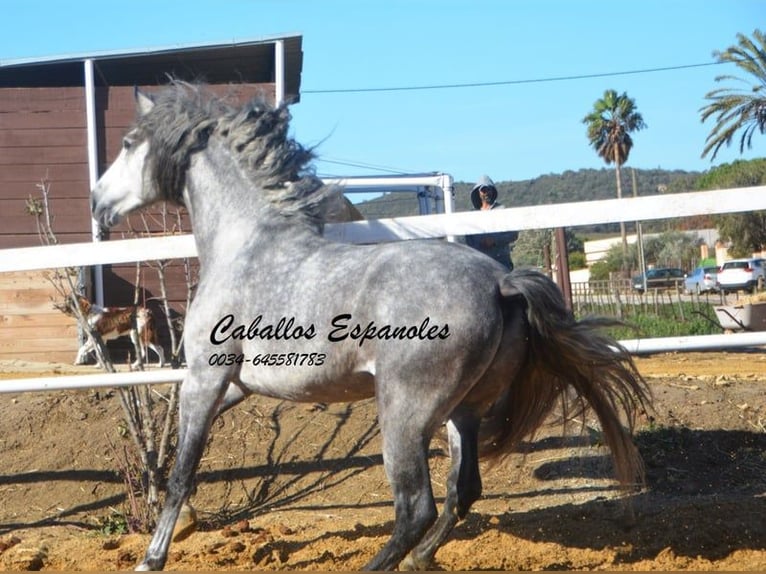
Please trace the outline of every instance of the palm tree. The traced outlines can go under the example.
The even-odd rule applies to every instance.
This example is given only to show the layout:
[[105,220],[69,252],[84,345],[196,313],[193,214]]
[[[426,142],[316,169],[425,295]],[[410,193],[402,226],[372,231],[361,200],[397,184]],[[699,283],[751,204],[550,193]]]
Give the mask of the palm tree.
[[[602,98],[596,101],[592,111],[582,120],[587,126],[587,136],[591,145],[599,156],[608,164],[614,163],[617,183],[617,197],[622,198],[621,167],[628,159],[631,150],[634,145],[630,134],[646,127],[641,115],[636,109],[635,101],[624,92],[619,96],[615,90],[606,90]],[[623,246],[623,253],[627,255],[627,242],[624,222],[620,222],[620,227]]]
[[702,158],[712,151],[711,160],[715,159],[717,153],[724,144],[728,147],[736,133],[742,131],[739,145],[742,154],[746,145],[750,149],[752,137],[757,129],[762,135],[766,130],[766,36],[757,28],[753,33],[754,41],[741,34],[737,34],[738,45],[729,47],[725,52],[714,51],[713,55],[720,63],[731,62],[753,77],[748,80],[731,75],[716,76],[715,81],[735,80],[745,85],[741,88],[720,88],[707,93],[705,98],[711,102],[700,109],[702,123],[715,114],[716,123],[707,138]]

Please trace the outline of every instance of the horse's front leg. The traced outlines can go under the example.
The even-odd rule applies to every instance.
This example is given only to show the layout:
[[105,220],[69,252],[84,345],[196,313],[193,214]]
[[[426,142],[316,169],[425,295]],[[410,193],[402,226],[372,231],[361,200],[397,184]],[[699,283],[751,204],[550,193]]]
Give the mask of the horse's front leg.
[[175,524],[182,506],[186,502],[192,491],[194,483],[194,477],[217,409],[227,387],[227,379],[220,370],[208,369],[201,371],[192,369],[181,386],[179,406],[179,439],[176,460],[168,482],[165,503],[156,528],[143,562],[138,565],[136,570],[160,570],[164,567]]

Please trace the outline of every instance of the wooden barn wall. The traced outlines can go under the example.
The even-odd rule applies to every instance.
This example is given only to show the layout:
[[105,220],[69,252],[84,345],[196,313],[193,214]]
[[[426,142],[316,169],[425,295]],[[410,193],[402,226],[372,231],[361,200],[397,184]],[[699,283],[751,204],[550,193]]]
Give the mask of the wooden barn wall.
[[75,320],[54,309],[53,303],[58,301],[57,294],[43,272],[28,272],[0,273],[0,361],[24,361],[73,363],[78,347],[78,330]]
[[[90,220],[87,197],[89,192],[84,91],[80,88],[2,88],[0,92],[0,249],[40,245],[35,218],[26,213],[27,199],[41,197],[38,186],[47,181],[49,185],[51,210],[54,216],[53,226],[61,242],[90,241]],[[53,307],[59,296],[46,277],[47,272],[0,273],[0,360],[57,361],[70,363],[75,359],[78,343],[76,322]]]
[[44,180],[49,182],[52,211],[55,215],[54,226],[62,242],[90,241],[90,218],[87,197],[89,190],[86,139],[87,135],[84,94],[82,88],[2,88],[0,92],[0,249],[40,245],[34,218],[26,213],[26,200],[31,197],[41,197],[38,187]]
[[[45,180],[49,182],[53,228],[62,243],[83,242],[91,239],[84,88],[2,88],[0,92],[0,249],[41,245],[34,218],[25,212],[27,198],[40,196],[37,186]],[[78,344],[76,323],[52,307],[59,297],[45,278],[46,272],[0,273],[0,360],[23,358],[32,361],[73,361]],[[122,138],[135,119],[134,87],[99,87],[96,93],[100,173],[104,171],[119,153]],[[105,304],[119,306],[132,304],[135,296],[136,264],[105,266],[104,271]],[[138,301],[152,310],[158,325],[162,344],[168,349],[170,340],[165,316],[158,298],[161,292],[156,265],[144,262],[140,270]],[[106,239],[133,238],[162,232],[160,209],[153,209],[144,219],[135,215],[107,233]],[[177,259],[166,267],[167,288],[174,318],[183,317],[187,292],[184,262]],[[275,84],[238,84],[210,87],[217,93],[238,102],[258,96],[274,102]],[[108,343],[117,361],[127,360],[130,342],[124,339]],[[169,226],[174,232],[191,230],[185,216],[179,229],[174,222]],[[196,276],[196,260],[191,265],[192,281]],[[149,93],[157,86],[144,86]]]

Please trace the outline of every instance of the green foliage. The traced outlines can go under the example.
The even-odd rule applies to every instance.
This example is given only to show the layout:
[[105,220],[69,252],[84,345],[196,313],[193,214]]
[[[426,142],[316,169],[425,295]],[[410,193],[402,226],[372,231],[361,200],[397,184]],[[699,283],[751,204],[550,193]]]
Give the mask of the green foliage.
[[126,534],[130,531],[127,519],[125,515],[114,510],[110,515],[102,517],[98,519],[98,527],[97,532],[104,536],[109,536]]
[[729,146],[737,133],[741,134],[739,144],[740,153],[744,152],[745,147],[750,148],[753,135],[757,132],[763,135],[766,130],[766,35],[756,28],[751,39],[742,34],[737,34],[738,45],[731,46],[722,52],[716,51],[712,54],[719,63],[733,63],[743,72],[747,74],[746,79],[728,74],[717,76],[714,81],[736,81],[736,87],[726,87],[713,90],[705,96],[709,103],[700,109],[702,122],[715,115],[715,124],[708,135],[702,154],[702,158],[712,151],[711,160],[715,158],[717,153],[722,146]]
[[512,257],[515,267],[540,268],[545,266],[545,262],[543,259],[544,249],[546,245],[551,247],[552,241],[552,235],[551,230],[524,230],[520,234],[513,248]]
[[677,171],[675,177],[669,180],[667,184],[661,189],[660,193],[671,194],[683,193],[693,191],[698,189],[698,184],[701,174],[697,172],[685,172],[677,173]]
[[634,329],[625,329],[623,338],[673,337],[715,334],[721,334],[721,328],[698,316],[682,321],[675,317],[668,317],[646,314],[633,316],[628,322]]
[[569,266],[571,270],[583,269],[587,267],[586,256],[584,252],[580,251],[574,251],[569,253]]
[[604,259],[596,262],[591,266],[590,271],[590,277],[591,281],[605,281],[610,279],[610,274],[613,270],[607,260]]
[[760,252],[766,244],[766,211],[755,211],[738,214],[722,215],[715,218],[721,239],[732,242],[727,252],[733,257],[749,257],[755,252]]
[[748,160],[737,160],[731,163],[724,163],[698,176],[694,186],[695,190],[702,190],[723,189],[754,186],[766,184],[766,158]]
[[[647,266],[662,267],[678,267],[688,271],[697,266],[699,249],[695,238],[690,235],[680,231],[666,231],[656,236],[644,238],[644,255]],[[598,280],[609,279],[609,273],[618,273],[623,267],[623,253],[621,244],[616,244],[609,249],[602,260],[591,266],[591,280]],[[639,266],[638,245],[634,243],[628,245],[626,262],[626,268],[633,270],[634,274],[638,273]]]
[[[566,248],[568,253],[573,254],[576,252],[583,252],[584,248],[584,240],[569,229],[565,229]],[[584,252],[583,255],[584,258]]]
[[[626,256],[623,258],[623,251],[621,242],[618,242],[607,250],[605,256],[591,267],[591,280],[601,280],[610,279],[610,274],[616,273],[620,273],[622,269],[638,269],[638,258],[636,244],[628,244],[627,249]],[[598,266],[594,273],[594,269]]]
[[603,97],[595,102],[592,111],[581,120],[587,125],[587,136],[590,144],[607,165],[614,163],[618,168],[627,161],[633,145],[631,133],[642,129],[646,127],[641,114],[637,111],[635,101],[624,92],[619,96],[615,90],[608,89],[604,93]]
[[[720,215],[713,217],[722,240],[731,242],[729,249],[729,254],[735,257],[746,257],[766,246],[766,211],[754,211],[743,213]],[[721,164],[698,178],[697,186],[700,190],[733,188],[766,185],[766,158],[746,161],[738,160],[730,164]]]
[[647,257],[647,249],[645,244],[645,260],[649,262],[653,262],[655,266],[670,267],[679,267],[687,271],[695,266],[699,254],[698,246],[695,239],[686,233],[675,231],[668,231],[655,238],[651,238],[646,242],[649,246],[648,255]]
[[[513,248],[512,258],[516,267],[536,268],[545,267],[544,252],[547,245],[550,250],[551,258],[555,253],[554,238],[553,230],[547,229],[540,230],[526,230],[521,232]],[[583,250],[584,243],[582,239],[576,236],[572,230],[567,229],[565,232],[566,248],[570,258],[570,269],[586,268]],[[580,253],[581,259],[577,258],[576,253]]]
[[640,305],[627,305],[623,307],[625,327],[616,327],[609,329],[609,334],[619,340],[626,339],[662,337],[677,337],[715,334],[719,334],[723,331],[715,318],[715,313],[712,305],[704,303],[682,302],[675,302],[656,306]]

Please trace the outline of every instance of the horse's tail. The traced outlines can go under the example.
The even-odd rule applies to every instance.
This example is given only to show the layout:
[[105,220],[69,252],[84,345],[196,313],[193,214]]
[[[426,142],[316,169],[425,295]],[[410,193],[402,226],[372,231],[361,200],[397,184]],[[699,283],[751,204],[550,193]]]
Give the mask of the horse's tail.
[[[635,366],[629,353],[603,331],[603,327],[619,323],[610,319],[588,318],[577,321],[568,309],[558,288],[548,277],[533,271],[516,270],[502,278],[500,288],[507,314],[525,308],[527,326],[528,352],[524,366],[492,408],[482,424],[482,455],[494,458],[507,454],[523,439],[538,429],[560,399],[567,415],[567,404],[572,397],[572,390],[580,407],[590,406],[598,417],[604,438],[612,453],[616,476],[621,483],[627,485],[643,480],[643,467],[640,456],[631,438],[635,413],[649,405],[649,390]],[[629,430],[621,424],[623,414]]]

